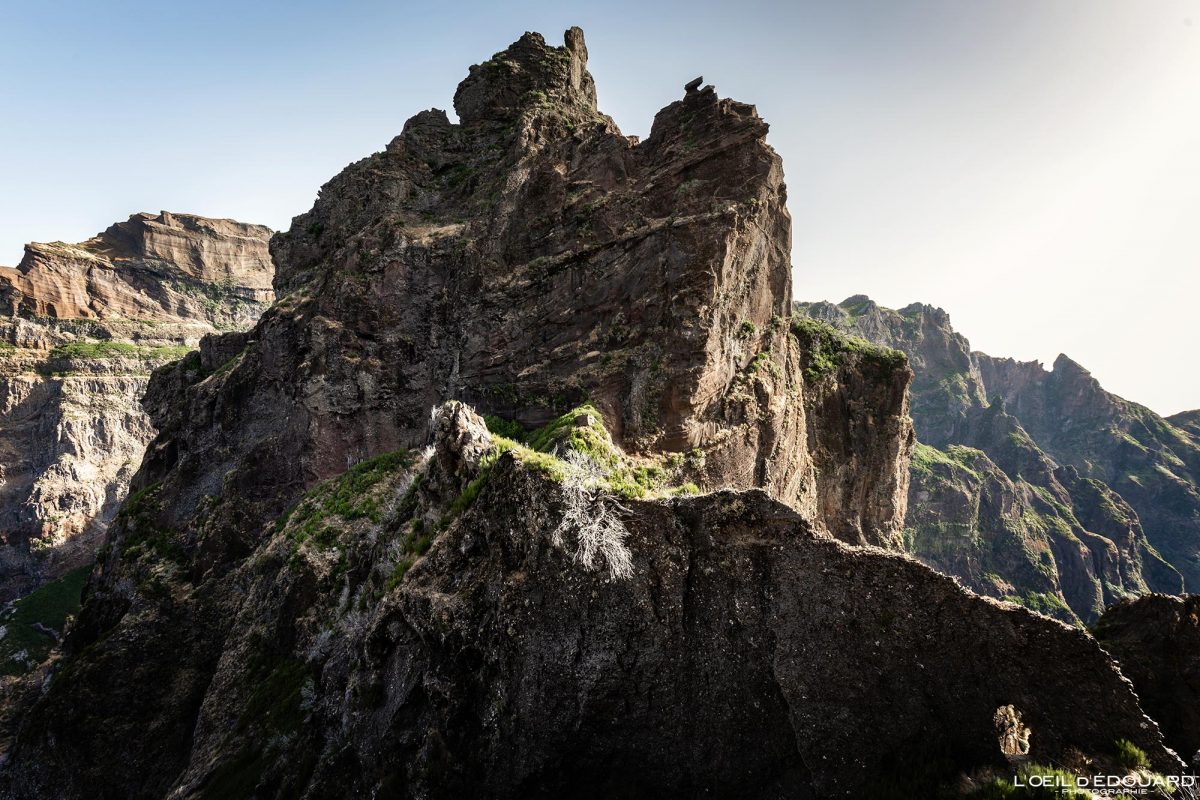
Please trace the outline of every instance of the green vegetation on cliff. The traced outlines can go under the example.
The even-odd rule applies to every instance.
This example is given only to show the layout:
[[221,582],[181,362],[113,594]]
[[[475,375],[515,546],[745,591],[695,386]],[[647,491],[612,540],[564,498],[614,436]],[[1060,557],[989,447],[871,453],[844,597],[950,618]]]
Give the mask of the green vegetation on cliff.
[[[492,417],[486,419],[496,447],[495,454],[488,463],[489,467],[502,452],[511,452],[516,458],[561,482],[574,481],[628,498],[644,498],[666,490],[669,476],[668,470],[657,464],[636,464],[617,448],[607,431],[602,413],[588,402],[560,416],[542,428],[526,433],[515,423]],[[690,487],[685,485],[677,488],[686,494]]]
[[919,442],[914,447],[911,465],[912,469],[926,475],[932,475],[935,466],[940,465],[955,470],[963,470],[978,479],[979,475],[972,466],[978,458],[984,457],[983,453],[977,449],[953,444],[944,451]]
[[800,344],[806,382],[814,383],[835,372],[852,358],[859,357],[865,362],[875,364],[886,369],[897,369],[907,364],[907,357],[903,352],[871,343],[864,339],[844,333],[828,323],[808,317],[797,315],[792,318],[791,331]]
[[83,567],[72,571],[57,580],[43,586],[27,596],[8,605],[0,614],[0,675],[22,675],[45,660],[56,643],[56,636],[61,635],[67,619],[78,611],[83,589],[91,569]]
[[172,346],[150,346],[112,341],[89,341],[87,342],[72,342],[55,346],[50,353],[51,359],[73,359],[100,360],[122,358],[136,359],[171,360],[182,358],[195,348],[184,345]]
[[324,482],[308,492],[293,508],[280,517],[276,524],[278,530],[290,529],[290,534],[296,542],[314,541],[319,546],[327,548],[337,545],[338,529],[328,524],[336,518],[349,522],[365,518],[374,523],[380,522],[388,498],[386,494],[373,490],[386,476],[412,465],[414,458],[410,451],[402,449],[376,456],[360,462],[341,475]]

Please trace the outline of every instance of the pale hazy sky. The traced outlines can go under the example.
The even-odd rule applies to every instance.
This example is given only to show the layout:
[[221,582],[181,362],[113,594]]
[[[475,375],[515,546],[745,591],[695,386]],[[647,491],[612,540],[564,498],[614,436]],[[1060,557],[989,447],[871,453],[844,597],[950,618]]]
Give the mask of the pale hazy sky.
[[384,146],[411,114],[428,107],[447,108],[465,70],[531,29],[558,43],[565,26],[585,27],[602,108],[628,133],[646,134],[655,110],[681,95],[683,82],[701,74],[723,94],[754,103],[772,126],[770,141],[784,157],[794,224],[796,299],[839,299],[862,292],[893,308],[919,300],[944,307],[977,349],[1050,363],[1060,350],[1086,366],[1111,390],[1166,414],[1200,406],[1200,365],[1196,305],[1200,298],[1200,0],[970,0],[850,2],[487,2],[240,2],[174,3],[0,0],[0,264],[15,264],[25,240],[81,240],[135,211],[169,209],[283,226],[311,205],[318,187],[347,163]]

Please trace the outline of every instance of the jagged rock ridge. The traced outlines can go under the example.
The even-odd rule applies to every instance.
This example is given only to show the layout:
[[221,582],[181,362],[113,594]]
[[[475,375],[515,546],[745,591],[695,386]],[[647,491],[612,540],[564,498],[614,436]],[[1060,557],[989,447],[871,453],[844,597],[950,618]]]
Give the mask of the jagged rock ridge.
[[1145,709],[1160,723],[1168,745],[1189,760],[1194,771],[1200,768],[1200,595],[1177,597],[1153,594],[1134,599],[1127,599],[1108,609],[1095,626],[1094,633],[1100,644],[1119,661],[1123,673],[1132,681]]
[[[790,231],[780,159],[765,142],[767,127],[751,106],[719,98],[713,88],[695,89],[659,113],[645,142],[626,137],[596,108],[582,40],[573,36],[559,49],[530,34],[472,71],[456,95],[457,126],[436,109],[415,115],[387,149],[351,166],[323,187],[315,207],[272,241],[281,301],[265,318],[226,380],[193,387],[164,414],[164,458],[154,449],[145,474],[178,486],[177,523],[192,516],[205,496],[220,496],[203,536],[212,547],[242,547],[246,529],[275,518],[305,488],[366,456],[425,442],[430,407],[449,398],[535,428],[587,398],[605,415],[620,446],[660,463],[670,453],[682,458],[680,479],[705,488],[763,486],[824,528],[855,542],[898,541],[906,487],[879,479],[907,455],[907,444],[887,432],[855,443],[864,463],[851,476],[833,476],[815,467],[795,340],[786,323],[790,301]],[[894,387],[874,408],[882,427],[904,428],[906,367],[896,363]],[[862,475],[873,491],[846,489],[855,502],[824,503]],[[221,493],[230,479],[240,491]]]
[[10,600],[80,564],[88,564],[154,432],[139,402],[152,369],[193,349],[204,334],[251,325],[273,297],[267,227],[165,212],[158,215],[137,214],[81,244],[29,244],[19,267],[0,269],[0,470],[0,600]]
[[[163,500],[153,488],[122,510],[128,522],[105,562],[157,602],[129,609],[138,630],[169,613],[174,624],[128,664],[134,674],[112,683],[111,661],[134,657],[98,639],[104,658],[77,656],[63,664],[21,735],[3,780],[14,797],[82,796],[79,787],[105,786],[124,797],[455,797],[764,796],[797,797],[926,796],[961,774],[1006,774],[1025,760],[1114,769],[1118,737],[1138,744],[1161,771],[1180,768],[1115,666],[1088,635],[1017,608],[970,596],[950,580],[897,553],[846,545],[815,533],[799,515],[758,490],[646,501],[595,495],[570,470],[571,449],[501,451],[477,414],[452,401],[436,414],[434,447],[425,454],[398,452],[370,460],[309,493],[230,576],[239,593],[217,649],[198,639],[220,620],[203,612],[178,578],[185,565],[149,555]],[[197,715],[189,730],[147,739],[140,725],[166,733],[178,703]],[[1020,751],[1006,753],[1001,714],[1022,732]],[[172,703],[161,704],[148,689],[170,681]],[[128,737],[137,750],[112,760],[113,743]]]
[[998,359],[973,351],[943,310],[916,303],[898,311],[881,307],[863,295],[840,303],[797,303],[798,311],[842,330],[907,352],[914,369],[911,409],[919,439],[909,497],[908,547],[925,561],[960,578],[977,591],[1022,602],[1066,620],[1094,621],[1108,604],[1144,591],[1179,592],[1200,578],[1195,565],[1200,546],[1199,450],[1186,433],[1144,408],[1107,393],[1081,368],[1062,355],[1049,373],[1038,364]]
[[158,431],[114,526],[56,673],[34,693],[0,777],[0,789],[15,797],[313,797],[508,797],[712,795],[857,796],[892,778],[919,793],[969,770],[1008,769],[1010,756],[1111,764],[1115,736],[1137,743],[1161,771],[1179,766],[1107,657],[1087,635],[1021,609],[982,599],[898,553],[834,541],[898,544],[911,443],[905,357],[883,348],[841,347],[791,323],[783,171],[754,109],[694,86],[660,113],[647,140],[633,142],[596,110],[582,33],[573,28],[560,48],[531,33],[471,72],[457,93],[458,126],[437,111],[418,113],[385,151],[352,165],[324,187],[315,207],[272,241],[280,298],[251,332],[204,339],[200,352],[155,372],[145,400]]

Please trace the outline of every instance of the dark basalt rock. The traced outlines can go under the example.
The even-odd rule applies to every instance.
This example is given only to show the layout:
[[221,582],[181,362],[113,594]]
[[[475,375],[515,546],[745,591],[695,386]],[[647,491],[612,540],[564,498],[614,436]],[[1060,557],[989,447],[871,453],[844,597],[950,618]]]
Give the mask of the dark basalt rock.
[[1094,628],[1095,637],[1119,662],[1122,673],[1132,681],[1143,706],[1160,724],[1167,744],[1191,762],[1193,769],[1200,768],[1200,596],[1173,597],[1155,594],[1128,600],[1107,609]]
[[[155,604],[140,599],[120,629],[65,664],[23,732],[5,774],[8,797],[93,797],[97,786],[122,797],[694,797],[788,797],[929,796],[964,773],[992,770],[1003,775],[1025,760],[1115,768],[1115,740],[1124,737],[1145,750],[1158,770],[1175,773],[1181,767],[1111,661],[1088,635],[1011,605],[982,599],[906,557],[818,536],[798,514],[757,490],[653,501],[589,498],[509,453],[494,463],[467,510],[447,522],[427,553],[395,582],[394,541],[478,476],[493,444],[480,419],[460,404],[450,404],[440,413],[435,450],[425,461],[382,478],[375,497],[413,497],[373,523],[329,516],[325,534],[302,540],[309,508],[302,505],[227,580],[204,589],[224,598],[222,615],[194,615],[201,604],[172,590]],[[195,716],[186,739],[173,738],[175,707],[149,701],[180,659],[192,667],[172,678],[171,700]],[[1010,720],[1026,744],[1016,753],[997,715]],[[142,649],[147,626],[167,625],[150,641],[179,651]],[[579,502],[590,508],[577,525],[563,526]],[[161,734],[150,739],[129,727],[135,719]],[[605,506],[610,527],[590,526]]]
[[[781,165],[754,108],[697,88],[661,111],[644,143],[625,138],[596,108],[581,34],[573,29],[560,49],[531,33],[469,74],[455,98],[461,124],[435,110],[417,115],[385,150],[346,168],[272,245],[280,298],[250,333],[207,341],[200,352],[154,372],[145,402],[159,430],[109,536],[57,669],[27,710],[0,776],[0,793],[16,798],[624,797],[859,797],[876,792],[920,796],[968,771],[1009,768],[1018,759],[1109,765],[1118,736],[1137,744],[1163,772],[1180,766],[1112,663],[1087,634],[1017,608],[977,597],[903,555],[852,543],[898,545],[912,440],[905,393],[911,374],[903,355],[881,348],[828,351],[826,340],[790,323],[790,235]],[[509,433],[551,422],[519,443],[491,435],[471,405]]]

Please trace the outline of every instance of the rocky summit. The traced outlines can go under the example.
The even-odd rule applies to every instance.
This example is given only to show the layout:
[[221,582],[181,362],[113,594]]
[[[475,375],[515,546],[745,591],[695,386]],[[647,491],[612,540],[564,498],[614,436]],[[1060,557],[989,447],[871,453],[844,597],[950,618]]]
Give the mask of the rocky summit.
[[158,215],[137,214],[81,244],[29,244],[17,268],[0,268],[0,600],[10,600],[77,567],[90,565],[104,530],[116,510],[154,432],[140,401],[152,370],[195,348],[203,334],[249,327],[273,298],[267,227],[165,212]]
[[1148,591],[1177,593],[1200,584],[1200,450],[1183,414],[1174,425],[1144,407],[1107,393],[1091,375],[1064,355],[1048,371],[1036,362],[1022,363],[974,352],[943,310],[916,303],[898,311],[881,307],[863,295],[839,303],[799,303],[795,308],[816,326],[905,351],[915,372],[910,408],[919,440],[913,457],[905,547],[934,567],[956,576],[977,591],[1018,602],[1067,621],[1095,622],[1106,606]]
[[787,208],[781,162],[756,111],[692,80],[639,142],[598,111],[582,31],[572,28],[558,47],[531,33],[470,71],[455,93],[456,124],[438,109],[416,114],[385,150],[348,167],[323,188],[314,207],[271,241],[278,299],[251,330],[205,337],[199,351],[154,371],[144,401],[157,432],[115,520],[53,671],[23,696],[0,775],[0,793],[9,798],[678,797],[920,797],[991,789],[1034,764],[1120,771],[1133,751],[1140,767],[1171,773],[1183,768],[1113,662],[1087,633],[1016,606],[977,596],[901,552],[913,438],[907,403],[911,371],[905,354],[792,319]]

